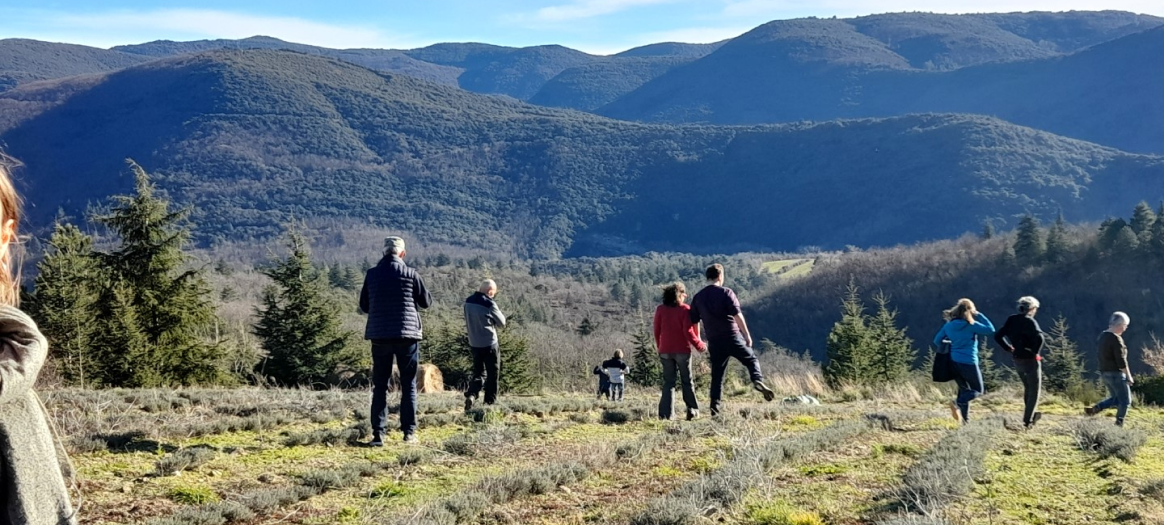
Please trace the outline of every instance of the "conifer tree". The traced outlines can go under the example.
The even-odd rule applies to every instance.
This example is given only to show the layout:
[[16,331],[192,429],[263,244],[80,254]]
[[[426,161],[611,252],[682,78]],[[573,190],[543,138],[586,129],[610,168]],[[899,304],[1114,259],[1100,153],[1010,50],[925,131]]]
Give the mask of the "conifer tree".
[[581,337],[585,337],[591,335],[597,328],[597,324],[591,321],[587,315],[579,325],[579,326],[575,328],[575,332]]
[[1123,257],[1129,257],[1134,255],[1139,247],[1139,240],[1129,225],[1124,224],[1115,232],[1111,248],[1112,255]]
[[861,382],[866,379],[871,361],[869,354],[870,336],[863,305],[859,295],[859,290],[851,278],[841,305],[842,318],[833,327],[828,336],[826,346],[828,361],[824,369],[824,376],[829,383],[835,386],[847,381]]
[[1147,232],[1150,235],[1151,228],[1158,218],[1146,201],[1141,201],[1135,206],[1131,220],[1129,224],[1133,231],[1138,237]]
[[530,393],[536,391],[540,385],[534,369],[535,364],[530,353],[528,339],[519,333],[516,327],[509,326],[514,324],[515,320],[511,318],[506,328],[498,333],[501,361],[498,385],[501,393]]
[[99,307],[97,314],[100,323],[92,338],[94,360],[100,363],[100,368],[92,381],[99,386],[135,388],[163,386],[166,382],[158,362],[153,357],[157,350],[150,342],[148,336],[142,329],[134,302],[134,290],[124,281],[114,281],[105,287],[98,303]]
[[1060,211],[1055,222],[1049,230],[1047,234],[1045,255],[1048,262],[1053,264],[1063,261],[1067,254],[1068,248],[1066,234],[1066,225],[1062,214]]
[[1058,315],[1047,335],[1045,350],[1044,373],[1046,380],[1046,387],[1050,392],[1065,393],[1075,392],[1082,388],[1085,382],[1084,375],[1086,371],[1082,356],[1079,352],[1076,344],[1068,335],[1069,327],[1063,315]]
[[[183,249],[191,235],[185,221],[189,209],[170,211],[168,202],[155,195],[155,187],[144,170],[132,161],[127,161],[135,177],[135,194],[114,197],[110,214],[94,218],[97,222],[110,228],[121,241],[115,252],[97,254],[98,258],[109,273],[110,281],[125,284],[120,293],[130,293],[134,320],[148,344],[147,360],[150,367],[156,370],[159,384],[192,384],[218,381],[221,377],[219,367],[222,350],[205,339],[211,333],[215,317],[210,290],[200,269],[190,268],[190,262]],[[128,322],[123,319],[109,322],[124,325]]]
[[1157,220],[1153,222],[1150,232],[1150,236],[1145,247],[1142,243],[1141,250],[1147,252],[1149,255],[1157,260],[1164,260],[1164,202],[1157,211],[1156,216]]
[[641,316],[639,326],[632,338],[634,346],[633,361],[628,375],[631,381],[642,386],[653,387],[662,386],[662,369],[657,350],[652,336]]
[[[1100,249],[1106,251],[1112,250],[1117,239],[1123,229],[1129,225],[1121,218],[1113,219],[1109,218],[1104,220],[1099,227],[1099,236],[1098,240]],[[1133,232],[1132,237],[1135,237]]]
[[287,246],[289,250],[288,256],[261,271],[275,282],[263,290],[260,307],[255,308],[258,319],[254,331],[267,355],[261,365],[261,373],[284,385],[313,385],[325,383],[329,374],[340,365],[354,366],[359,360],[358,353],[347,348],[347,342],[353,334],[342,329],[337,313],[340,309],[325,297],[323,275],[312,265],[309,249],[303,237],[296,230],[288,233]]
[[877,313],[868,319],[868,328],[871,360],[868,381],[879,383],[888,383],[900,380],[908,374],[914,359],[914,352],[911,339],[907,336],[904,329],[897,327],[897,311],[889,308],[889,299],[883,292],[879,292],[872,297],[878,306]]
[[1025,265],[1035,265],[1043,260],[1045,248],[1039,228],[1038,220],[1028,213],[1023,218],[1018,225],[1014,247],[1014,252],[1018,262]]
[[93,338],[98,329],[97,304],[101,296],[100,283],[106,280],[93,252],[92,239],[74,225],[58,222],[49,240],[47,253],[37,265],[37,276],[34,281],[35,292],[25,301],[25,308],[48,340],[50,350],[57,363],[60,376],[68,384],[83,387],[101,383],[100,363],[91,352]]

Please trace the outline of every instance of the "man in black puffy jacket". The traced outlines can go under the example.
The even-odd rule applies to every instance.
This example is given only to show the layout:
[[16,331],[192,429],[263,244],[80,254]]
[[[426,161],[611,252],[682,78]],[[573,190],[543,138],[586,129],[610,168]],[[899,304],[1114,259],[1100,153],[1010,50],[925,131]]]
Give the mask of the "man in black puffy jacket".
[[387,392],[395,357],[400,374],[401,394],[400,419],[404,442],[415,442],[416,418],[416,378],[419,362],[419,343],[423,336],[419,310],[430,307],[432,299],[422,280],[415,270],[404,263],[405,243],[400,237],[386,237],[385,242],[385,255],[376,266],[367,271],[360,296],[360,310],[368,315],[364,339],[372,340],[373,376],[373,395],[371,404],[372,446],[382,446],[387,416]]

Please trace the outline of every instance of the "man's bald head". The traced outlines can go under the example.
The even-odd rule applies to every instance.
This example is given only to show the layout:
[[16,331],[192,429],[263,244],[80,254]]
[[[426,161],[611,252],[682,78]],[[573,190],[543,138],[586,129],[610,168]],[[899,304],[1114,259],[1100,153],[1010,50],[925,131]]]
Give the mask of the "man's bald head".
[[497,291],[497,286],[495,282],[491,279],[485,279],[481,284],[478,291],[490,297],[494,297]]

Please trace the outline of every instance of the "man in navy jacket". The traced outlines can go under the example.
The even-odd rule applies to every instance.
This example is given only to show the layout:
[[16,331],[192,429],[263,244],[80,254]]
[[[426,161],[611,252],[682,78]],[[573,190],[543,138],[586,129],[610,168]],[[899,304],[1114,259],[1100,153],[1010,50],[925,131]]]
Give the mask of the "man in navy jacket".
[[419,362],[419,343],[423,336],[419,310],[428,308],[433,301],[418,273],[402,261],[406,254],[404,240],[399,237],[386,237],[385,242],[385,254],[378,264],[367,271],[360,295],[359,306],[361,311],[368,314],[364,339],[372,340],[373,376],[373,396],[371,404],[371,421],[373,432],[370,446],[382,446],[387,416],[387,393],[394,357],[400,372],[401,395],[400,420],[405,442],[415,442],[416,420],[416,378]]

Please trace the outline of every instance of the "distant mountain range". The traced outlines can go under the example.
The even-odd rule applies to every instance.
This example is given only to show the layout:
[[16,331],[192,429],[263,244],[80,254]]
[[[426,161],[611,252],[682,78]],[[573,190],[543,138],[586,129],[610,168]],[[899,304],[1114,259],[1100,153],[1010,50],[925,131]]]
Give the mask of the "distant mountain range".
[[[1164,80],[1164,29],[1156,18],[1113,17],[1130,23],[1097,33],[1090,39],[1040,40],[1038,47],[1028,40],[1002,47],[1003,39],[991,40],[992,48],[978,39],[977,45],[934,44],[931,37],[899,41],[897,49],[865,33],[881,35],[863,24],[865,20],[799,20],[771,22],[735,39],[701,59],[673,68],[596,111],[600,114],[621,119],[657,122],[740,124],[889,116],[935,111],[992,115],[1012,122],[1132,151],[1164,153],[1164,98],[1153,95]],[[1122,35],[1115,39],[1095,43],[1099,36]],[[1070,45],[1095,44],[1076,51]],[[934,45],[922,46],[917,39]]]
[[[155,174],[160,185],[178,203],[192,205],[200,241],[269,238],[292,218],[348,227],[365,225],[411,232],[428,240],[489,248],[537,257],[614,254],[659,249],[696,251],[783,250],[811,244],[826,247],[885,244],[955,236],[978,227],[986,217],[1004,223],[1027,211],[1049,216],[1062,208],[1073,221],[1124,213],[1131,201],[1164,195],[1164,158],[1132,154],[980,116],[940,114],[772,126],[713,126],[634,123],[478,94],[405,75],[380,72],[316,53],[248,49],[209,51],[154,60],[110,73],[23,85],[0,93],[0,141],[27,164],[22,174],[32,223],[45,226],[60,208],[75,216],[106,196],[130,188],[121,161],[130,156]],[[467,68],[490,47],[463,52],[434,46],[428,58]],[[730,48],[728,42],[705,59]]]
[[[476,43],[446,43],[413,50],[331,49],[260,37],[237,40],[161,41],[115,47],[109,50],[22,40],[0,40],[0,90],[32,81],[111,71],[152,59],[219,49],[283,49],[335,58],[383,72],[399,73],[484,94],[500,94],[542,105],[591,111],[618,119],[678,123],[750,124],[890,116],[929,111],[982,113],[1070,136],[1134,151],[1164,153],[1162,137],[1155,129],[1126,129],[1110,133],[1113,121],[1083,122],[1075,129],[1076,109],[1099,101],[1104,111],[1088,111],[1084,118],[1132,113],[1157,122],[1164,120],[1153,105],[1147,115],[1128,91],[1157,82],[1161,69],[1158,40],[1131,37],[1164,24],[1163,18],[1114,11],[953,15],[901,13],[842,19],[796,19],[770,22],[734,39],[712,44],[663,43],[647,45],[610,56],[597,56],[556,45],[515,48]],[[1078,53],[1088,56],[1074,60],[1063,57]],[[1088,49],[1109,42],[1103,51]]]

